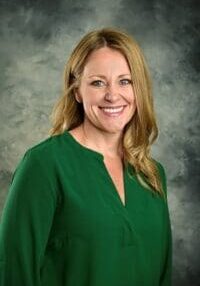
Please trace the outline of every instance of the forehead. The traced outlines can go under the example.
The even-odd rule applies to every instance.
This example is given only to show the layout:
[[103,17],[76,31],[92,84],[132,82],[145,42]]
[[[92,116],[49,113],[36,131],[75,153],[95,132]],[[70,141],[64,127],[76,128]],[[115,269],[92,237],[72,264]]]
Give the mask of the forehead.
[[106,70],[120,70],[121,73],[122,69],[125,72],[130,72],[129,68],[128,63],[125,57],[120,51],[107,47],[103,47],[99,49],[92,52],[88,57],[88,58],[84,67],[84,72],[85,74],[91,72],[106,72]]

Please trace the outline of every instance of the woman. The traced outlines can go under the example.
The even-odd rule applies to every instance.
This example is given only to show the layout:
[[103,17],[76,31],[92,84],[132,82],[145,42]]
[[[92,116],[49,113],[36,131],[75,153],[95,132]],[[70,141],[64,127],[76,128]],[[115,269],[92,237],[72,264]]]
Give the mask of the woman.
[[150,147],[157,137],[157,129],[153,107],[150,78],[143,54],[135,41],[130,35],[116,29],[103,28],[89,33],[83,37],[72,53],[66,66],[64,84],[64,93],[52,112],[53,126],[50,132],[50,137],[28,150],[15,171],[2,217],[0,243],[0,286],[45,286],[171,286],[172,243],[171,228],[167,200],[165,172],[161,164],[152,159],[150,155]]

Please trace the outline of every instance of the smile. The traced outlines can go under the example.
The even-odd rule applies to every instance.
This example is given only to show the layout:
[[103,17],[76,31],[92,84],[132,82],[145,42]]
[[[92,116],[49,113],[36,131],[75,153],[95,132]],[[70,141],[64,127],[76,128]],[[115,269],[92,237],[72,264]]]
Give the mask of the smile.
[[118,106],[114,107],[100,107],[101,111],[102,110],[105,115],[112,116],[116,116],[121,115],[121,114],[123,111],[125,107],[126,106]]

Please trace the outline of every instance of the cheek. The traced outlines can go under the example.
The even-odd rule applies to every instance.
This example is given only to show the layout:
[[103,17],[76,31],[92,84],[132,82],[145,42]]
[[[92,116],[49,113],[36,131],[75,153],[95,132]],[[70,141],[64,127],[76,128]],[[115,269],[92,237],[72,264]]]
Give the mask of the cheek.
[[101,92],[88,90],[87,94],[86,92],[84,97],[85,105],[89,106],[88,107],[93,105],[96,106],[94,105],[99,105],[99,103],[102,99],[102,94]]
[[83,106],[85,111],[88,115],[94,112],[96,113],[98,105],[99,105],[99,98],[96,93],[89,93],[91,94],[86,94],[88,95],[84,97],[83,102]]
[[135,104],[136,103],[135,96],[133,90],[129,90],[131,91],[127,92],[126,96],[127,102],[128,100],[130,104]]

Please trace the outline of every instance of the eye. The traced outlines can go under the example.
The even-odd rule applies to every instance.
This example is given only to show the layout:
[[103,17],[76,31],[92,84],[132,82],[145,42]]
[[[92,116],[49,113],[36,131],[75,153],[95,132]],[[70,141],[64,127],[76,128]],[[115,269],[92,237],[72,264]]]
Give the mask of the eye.
[[122,79],[121,81],[120,79],[120,84],[123,85],[127,85],[132,83],[133,82],[129,79]]
[[106,84],[102,81],[100,80],[96,80],[92,82],[91,81],[91,85],[98,87],[104,86]]

